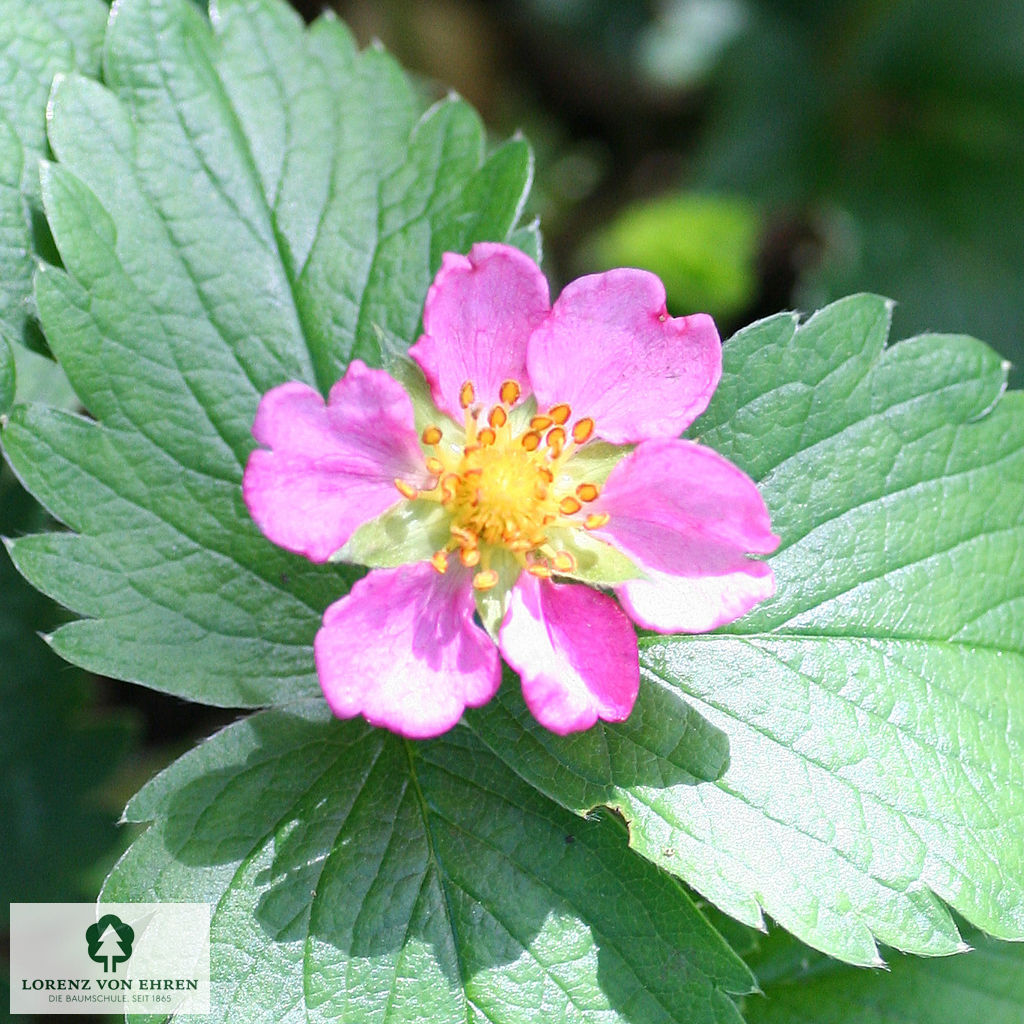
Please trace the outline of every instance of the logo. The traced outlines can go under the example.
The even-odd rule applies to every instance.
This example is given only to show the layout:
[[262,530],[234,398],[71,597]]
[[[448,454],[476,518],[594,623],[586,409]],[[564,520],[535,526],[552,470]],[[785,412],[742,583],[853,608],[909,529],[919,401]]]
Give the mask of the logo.
[[130,960],[135,934],[134,929],[114,914],[108,914],[86,929],[85,935],[90,959],[103,965],[105,973],[116,972],[118,964]]
[[43,903],[10,905],[10,1013],[63,1015],[113,1013],[134,1019],[136,1015],[158,1015],[160,1021],[188,1014],[207,1015],[210,1011],[210,905],[181,903]]

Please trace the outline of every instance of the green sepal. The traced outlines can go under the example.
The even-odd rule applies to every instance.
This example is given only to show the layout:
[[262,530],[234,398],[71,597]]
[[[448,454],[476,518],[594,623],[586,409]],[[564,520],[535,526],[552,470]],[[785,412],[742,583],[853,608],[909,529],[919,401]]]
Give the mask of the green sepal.
[[491,548],[489,556],[488,568],[498,573],[498,582],[493,588],[474,592],[476,603],[477,613],[485,629],[497,643],[499,631],[508,607],[510,592],[522,571],[522,567],[512,552],[499,548]]
[[550,531],[548,537],[553,548],[573,554],[577,564],[573,572],[558,574],[593,586],[611,586],[644,576],[643,572],[635,562],[618,549],[587,532],[578,529],[558,528]]
[[450,539],[449,518],[444,508],[437,502],[424,499],[401,500],[389,510],[358,528],[345,545],[331,556],[330,561],[354,563],[374,568],[390,568],[409,563],[428,560],[434,552],[445,547]]
[[588,443],[572,454],[565,464],[565,471],[578,483],[589,482],[599,486],[604,484],[608,477],[621,460],[635,449],[635,445],[615,445],[597,440]]
[[432,398],[429,385],[421,369],[412,359],[391,353],[390,355],[382,346],[381,352],[384,359],[384,369],[406,390],[412,404],[416,431],[420,434],[429,426],[436,426],[441,430],[445,440],[457,439],[461,448],[463,428],[444,413],[438,409]]

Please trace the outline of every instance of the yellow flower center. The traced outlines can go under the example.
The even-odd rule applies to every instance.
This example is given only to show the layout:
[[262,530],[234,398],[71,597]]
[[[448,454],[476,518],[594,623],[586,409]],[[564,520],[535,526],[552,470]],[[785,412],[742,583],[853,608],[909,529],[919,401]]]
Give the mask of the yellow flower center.
[[577,566],[572,553],[552,547],[548,534],[554,525],[594,530],[608,522],[607,514],[580,515],[585,504],[598,498],[599,488],[590,482],[577,483],[563,471],[566,460],[594,434],[594,423],[589,417],[576,420],[566,429],[573,415],[568,405],[557,404],[514,431],[509,414],[522,393],[519,383],[508,379],[500,388],[500,401],[483,416],[471,381],[464,382],[459,397],[465,413],[465,436],[461,444],[444,443],[443,432],[438,426],[428,426],[422,433],[423,444],[434,452],[425,461],[435,481],[433,488],[421,492],[402,480],[396,480],[397,489],[408,499],[423,498],[440,502],[449,510],[451,540],[430,559],[437,572],[447,572],[449,557],[455,554],[464,566],[477,569],[472,584],[481,591],[497,585],[499,575],[489,564],[493,549],[510,550],[525,570],[540,577],[573,572]]

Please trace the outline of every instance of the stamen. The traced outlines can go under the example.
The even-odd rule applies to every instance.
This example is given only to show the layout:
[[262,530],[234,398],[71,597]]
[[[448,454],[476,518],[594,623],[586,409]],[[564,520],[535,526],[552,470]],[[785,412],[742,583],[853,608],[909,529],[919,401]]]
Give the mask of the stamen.
[[445,551],[439,550],[432,555],[429,562],[438,573],[443,574],[447,571],[448,565],[447,555]]
[[556,571],[563,574],[575,572],[577,565],[577,561],[570,551],[563,551],[556,552],[552,560],[553,566]]
[[460,479],[458,475],[454,473],[447,473],[441,480],[439,484],[443,502],[448,503],[455,501],[457,493],[457,489]]
[[440,459],[432,456],[426,460],[426,468],[432,475],[439,476],[444,472],[444,466]]
[[509,378],[502,383],[499,393],[501,401],[508,406],[512,406],[519,398],[521,394],[521,388],[518,382]]
[[602,513],[592,513],[587,516],[584,522],[584,528],[587,530],[595,530],[601,528],[609,521],[610,517],[609,513],[604,512]]
[[566,440],[566,433],[562,426],[554,426],[548,433],[546,437],[547,445],[553,449],[561,449]]
[[425,445],[432,446],[439,444],[442,439],[442,431],[436,426],[430,425],[422,432],[421,439]]
[[595,485],[591,483],[584,483],[577,486],[575,494],[584,502],[593,502],[599,495],[599,488]]
[[572,429],[572,436],[574,441],[578,444],[582,445],[592,436],[595,426],[594,420],[588,417],[576,422]]
[[404,481],[399,478],[395,478],[394,482],[397,489],[404,497],[410,500],[416,499],[419,495],[419,490],[410,484]]
[[475,399],[475,391],[473,383],[467,379],[461,386],[459,398],[461,407],[466,410],[472,405]]
[[521,441],[522,447],[528,451],[534,451],[539,447],[541,440],[541,435],[535,431],[530,431],[523,434]]
[[505,425],[508,417],[505,409],[500,406],[496,406],[491,409],[488,419],[490,426],[494,428],[499,428]]
[[579,500],[571,496],[567,496],[562,498],[559,504],[559,508],[564,515],[572,515],[580,511],[582,506]]
[[553,419],[549,416],[541,415],[533,417],[530,421],[530,427],[536,430],[541,431],[545,430],[554,423]]
[[479,432],[478,439],[481,445],[485,446],[489,446],[494,444],[496,440],[496,433],[491,427],[487,427]]
[[571,414],[571,409],[569,405],[565,403],[561,403],[552,407],[548,410],[548,414],[555,423],[562,425],[566,423]]
[[479,564],[481,558],[480,551],[474,547],[465,547],[460,550],[459,558],[462,564],[469,568],[473,567]]
[[496,586],[499,581],[498,573],[493,568],[476,573],[473,578],[472,584],[474,588],[479,591],[483,591],[491,589]]
[[544,579],[550,579],[553,575],[552,571],[548,566],[538,563],[533,563],[527,567],[527,572],[536,577]]
[[478,537],[471,531],[454,524],[450,528],[450,533],[462,547],[476,547],[478,543]]

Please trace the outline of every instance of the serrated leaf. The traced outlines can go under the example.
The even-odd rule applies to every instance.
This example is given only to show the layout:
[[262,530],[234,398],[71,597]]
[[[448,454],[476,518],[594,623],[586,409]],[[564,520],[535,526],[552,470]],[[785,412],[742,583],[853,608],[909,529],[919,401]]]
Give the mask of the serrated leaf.
[[757,971],[764,995],[752,997],[744,1002],[743,1015],[748,1024],[803,1024],[812,1020],[818,1024],[943,1024],[954,1019],[959,1024],[1017,1024],[1024,1016],[1024,946],[996,941],[969,929],[964,932],[973,949],[961,957],[938,959],[894,957],[888,972],[865,972],[821,957],[783,932],[773,933],[750,961]]
[[[82,673],[72,671],[49,650],[37,631],[53,627],[58,610],[19,576],[4,550],[0,550],[0,769],[5,784],[0,791],[0,815],[5,835],[0,847],[0,902],[20,902],[73,900],[91,897],[89,870],[105,871],[116,854],[115,812],[101,807],[95,794],[123,762],[133,730],[124,717],[94,714],[92,687]],[[9,535],[40,526],[41,510],[17,484],[6,467],[0,467],[0,535]]]
[[91,75],[98,73],[100,49],[109,8],[102,0],[0,0],[0,153],[0,330],[13,340],[33,345],[40,341],[31,300],[33,275],[38,258],[50,254],[39,199],[38,160],[46,155],[45,104],[55,74],[75,70]]
[[219,733],[158,776],[128,806],[130,821],[156,820],[113,870],[102,899],[185,899],[211,902],[212,1020],[409,1022],[526,1021],[737,1022],[741,1019],[727,994],[751,991],[751,978],[741,962],[696,911],[677,883],[629,851],[620,825],[611,819],[582,822],[528,788],[461,729],[431,743],[413,744],[364,724],[336,722],[319,700],[255,715]]
[[269,545],[250,521],[240,495],[241,469],[254,444],[249,432],[261,393],[290,378],[330,386],[352,356],[378,362],[382,350],[404,350],[416,337],[423,296],[445,248],[466,249],[475,239],[502,239],[514,230],[532,170],[527,144],[516,139],[485,157],[483,126],[466,103],[449,98],[422,114],[417,94],[393,60],[378,49],[358,53],[345,27],[326,16],[307,29],[281,0],[222,0],[212,25],[186,0],[124,0],[114,10],[104,49],[104,85],[71,74],[56,82],[49,106],[49,138],[56,160],[42,169],[46,211],[65,269],[45,267],[36,278],[36,295],[47,338],[93,420],[33,407],[15,409],[3,437],[8,458],[23,481],[74,532],[21,538],[11,548],[18,567],[40,588],[85,618],[55,631],[53,648],[78,665],[210,703],[251,707],[318,692],[310,646],[323,609],[351,584],[353,569],[313,565]]
[[[655,786],[597,772],[587,751],[596,741],[543,737],[511,696],[473,714],[470,724],[515,769],[565,806],[583,811],[605,803],[623,812],[636,850],[679,875],[716,905],[749,924],[760,925],[762,908],[811,945],[852,963],[876,963],[875,938],[899,949],[935,955],[963,948],[944,901],[995,936],[1024,939],[1024,640],[1019,627],[1024,600],[1024,407],[1020,393],[1001,396],[1006,368],[990,349],[966,337],[922,337],[885,349],[890,305],[870,295],[836,302],[800,326],[791,315],[776,316],[744,330],[725,346],[725,376],[696,433],[758,478],[783,545],[773,558],[778,594],[725,632],[709,636],[649,638],[641,642],[644,685],[679,693],[729,739],[729,767],[716,781]],[[657,750],[663,726],[651,718],[636,745]],[[623,727],[605,727],[606,743],[620,744]],[[508,740],[514,721],[531,739]]]

